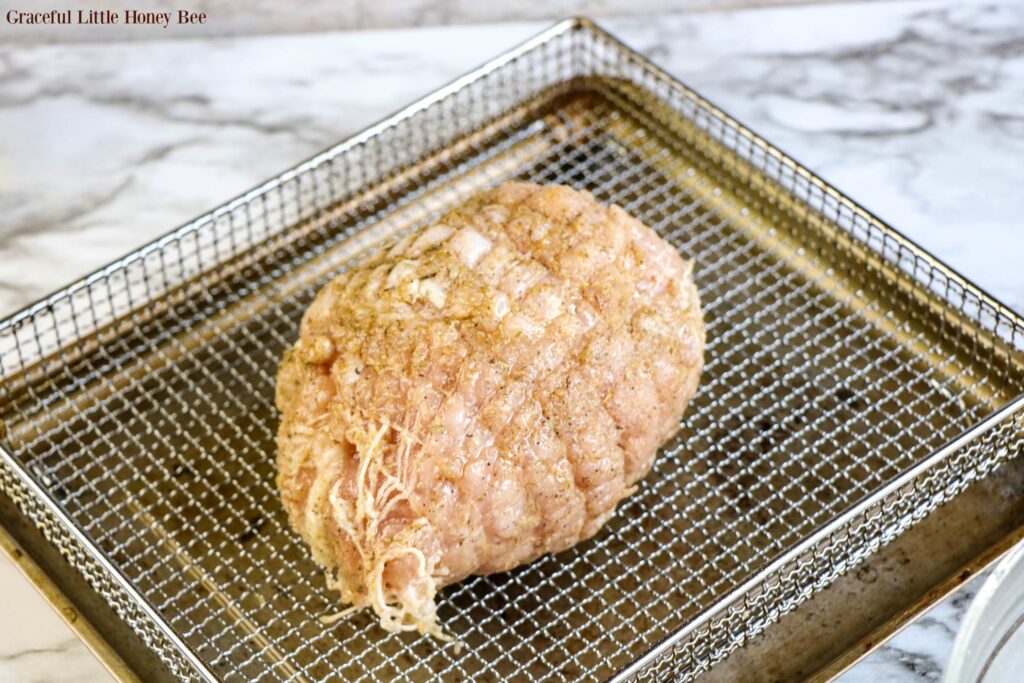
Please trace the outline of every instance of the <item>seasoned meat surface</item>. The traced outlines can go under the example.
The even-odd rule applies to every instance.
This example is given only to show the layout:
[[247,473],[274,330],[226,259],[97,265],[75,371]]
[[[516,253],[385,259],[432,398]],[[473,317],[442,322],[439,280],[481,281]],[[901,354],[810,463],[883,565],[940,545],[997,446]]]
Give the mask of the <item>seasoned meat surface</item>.
[[378,252],[325,285],[305,313],[298,342],[286,352],[278,373],[276,402],[282,416],[278,437],[278,486],[291,523],[328,573],[328,582],[352,608],[371,607],[387,630],[417,630],[441,636],[433,601],[439,588],[473,574],[500,572],[565,549],[596,533],[650,468],[658,448],[673,432],[700,379],[705,332],[690,264],[651,230],[616,206],[605,207],[587,193],[560,186],[508,183],[478,194],[434,223]]

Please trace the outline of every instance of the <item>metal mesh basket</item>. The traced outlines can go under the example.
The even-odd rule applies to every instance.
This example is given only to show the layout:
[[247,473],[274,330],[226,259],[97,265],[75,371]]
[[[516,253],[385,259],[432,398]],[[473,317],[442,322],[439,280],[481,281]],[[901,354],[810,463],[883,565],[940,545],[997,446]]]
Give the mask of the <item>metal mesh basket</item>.
[[[1024,447],[1024,325],[1020,319],[723,113],[587,22],[569,20],[391,118],[0,323],[0,417],[5,427],[0,473],[3,490],[174,673],[183,679],[284,680],[564,679],[665,676],[685,680],[708,668],[871,552]],[[695,260],[709,331],[706,372],[697,397],[643,485],[599,535],[574,549],[504,574],[469,579],[444,591],[439,609],[444,625],[464,643],[461,651],[414,634],[388,634],[362,614],[325,628],[317,619],[338,609],[302,543],[289,529],[274,487],[274,375],[281,353],[296,336],[299,317],[320,286],[380,242],[421,225],[477,190],[512,177],[583,188],[630,211]]]

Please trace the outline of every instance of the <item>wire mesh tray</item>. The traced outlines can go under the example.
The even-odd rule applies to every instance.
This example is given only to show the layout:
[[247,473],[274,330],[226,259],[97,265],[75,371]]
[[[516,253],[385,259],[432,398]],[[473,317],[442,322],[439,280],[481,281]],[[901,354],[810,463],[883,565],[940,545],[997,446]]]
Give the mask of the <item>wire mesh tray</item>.
[[[564,22],[398,114],[0,324],[0,414],[5,428],[0,479],[4,492],[175,677],[192,680],[551,680],[668,676],[684,680],[704,671],[1024,447],[1024,322],[742,126],[587,21]],[[423,224],[476,190],[512,177],[581,187],[632,212],[694,260],[709,329],[706,370],[698,396],[644,484],[594,540],[506,574],[469,579],[444,591],[438,608],[444,624],[466,644],[460,652],[414,634],[387,634],[362,614],[325,628],[317,618],[336,610],[335,598],[286,521],[273,484],[274,370],[306,306],[322,283],[384,240]]]

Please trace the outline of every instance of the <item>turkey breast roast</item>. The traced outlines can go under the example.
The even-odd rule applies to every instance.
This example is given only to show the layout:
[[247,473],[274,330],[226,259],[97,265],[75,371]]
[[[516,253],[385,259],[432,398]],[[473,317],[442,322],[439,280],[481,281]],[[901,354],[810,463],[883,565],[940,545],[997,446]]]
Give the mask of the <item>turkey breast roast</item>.
[[328,583],[352,609],[371,607],[386,630],[415,630],[444,637],[436,617],[435,596],[440,588],[471,575],[503,571],[570,547],[596,533],[649,469],[659,447],[673,432],[700,379],[705,332],[690,263],[651,230],[618,207],[601,205],[590,194],[564,187],[510,182],[476,195],[438,221],[374,254],[325,285],[303,316],[299,340],[286,352],[278,373],[276,402],[282,416],[278,437],[278,486],[291,523],[328,573]]

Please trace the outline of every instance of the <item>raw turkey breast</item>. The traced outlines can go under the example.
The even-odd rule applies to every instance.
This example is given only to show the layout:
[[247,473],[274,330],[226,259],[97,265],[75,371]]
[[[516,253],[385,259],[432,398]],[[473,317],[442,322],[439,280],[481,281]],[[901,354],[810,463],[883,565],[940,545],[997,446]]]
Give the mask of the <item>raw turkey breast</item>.
[[328,583],[352,609],[371,607],[387,630],[417,630],[444,638],[436,617],[435,596],[440,588],[471,575],[503,571],[568,548],[596,533],[650,468],[658,448],[674,431],[699,382],[705,337],[698,295],[691,277],[691,265],[653,231],[616,206],[602,206],[590,194],[565,187],[509,183],[478,194],[431,225],[374,254],[327,284],[305,312],[298,341],[286,352],[278,373],[276,402],[282,416],[278,437],[278,486],[291,523],[328,573]]

